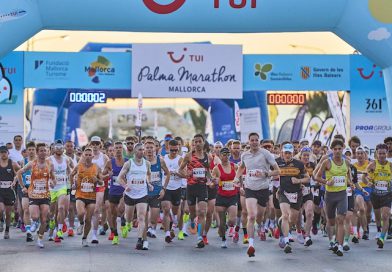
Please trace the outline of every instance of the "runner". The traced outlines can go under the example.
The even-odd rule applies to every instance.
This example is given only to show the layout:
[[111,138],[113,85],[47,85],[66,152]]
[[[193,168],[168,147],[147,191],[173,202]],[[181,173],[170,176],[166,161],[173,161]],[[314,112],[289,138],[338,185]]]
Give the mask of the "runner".
[[[65,223],[66,214],[66,210],[68,199],[67,192],[69,180],[69,176],[74,167],[72,160],[64,154],[64,148],[62,140],[57,140],[54,146],[54,155],[49,157],[54,168],[56,181],[56,186],[50,190],[51,200],[50,214],[51,216],[49,226],[52,232],[55,228],[55,223],[57,219],[57,232],[54,241],[59,244],[63,238],[63,223]],[[55,221],[55,219],[57,213],[57,217]]]
[[[80,223],[79,230],[83,230],[82,243],[82,247],[88,247],[87,238],[91,228],[92,218],[95,209],[96,197],[96,186],[102,186],[103,184],[102,175],[99,168],[96,164],[92,162],[93,156],[93,150],[90,148],[85,148],[82,158],[78,165],[73,170],[69,179],[73,181],[76,176],[76,182],[73,183],[73,189],[76,190],[76,205],[77,215]],[[94,234],[91,243],[96,244],[94,241],[95,236]]]
[[226,237],[226,211],[228,214],[228,221],[227,223],[229,228],[235,228],[233,238],[233,242],[237,243],[239,239],[239,230],[240,226],[236,225],[238,198],[238,188],[239,183],[237,184],[234,183],[234,179],[236,174],[237,166],[233,163],[229,161],[230,151],[228,148],[221,148],[220,153],[221,163],[215,166],[211,175],[218,180],[218,190],[216,200],[216,209],[219,215],[220,221],[219,230],[219,234],[222,240],[221,248],[227,248]]
[[[105,192],[107,188],[107,183],[102,186],[98,185],[96,189],[97,192],[96,197],[96,201],[94,214],[93,219],[93,228],[92,243],[96,244],[100,243],[97,238],[98,228],[99,226],[102,231],[106,223],[106,219]],[[90,145],[93,151],[93,156],[92,163],[96,164],[99,168],[100,173],[102,171],[109,160],[108,156],[104,154],[101,150],[102,143],[101,138],[97,136],[93,136],[90,141]],[[108,181],[109,176],[103,176],[102,178],[107,181]],[[99,225],[100,221],[102,223]],[[106,197],[107,199],[107,192]]]
[[125,203],[125,216],[128,224],[132,221],[135,209],[136,208],[138,224],[138,240],[136,246],[137,250],[148,250],[148,242],[144,233],[145,229],[148,203],[148,191],[152,191],[153,187],[150,181],[151,177],[150,163],[143,158],[144,152],[144,148],[143,144],[139,143],[134,146],[135,155],[133,159],[128,160],[123,167],[118,178],[120,182],[125,189],[124,201]]
[[[258,223],[258,228],[260,230],[267,203],[269,199],[269,177],[279,175],[279,168],[272,154],[264,149],[260,148],[259,141],[259,135],[256,133],[250,133],[248,137],[250,146],[250,150],[245,152],[242,154],[241,163],[236,173],[235,182],[239,182],[239,179],[242,175],[246,167],[245,190],[246,206],[248,214],[247,231],[249,238],[249,246],[247,252],[249,257],[255,257],[254,238],[254,225],[256,220],[256,216],[261,219]],[[271,165],[274,170],[270,171]]]
[[[38,233],[37,246],[44,249],[44,245],[42,242],[43,236],[46,229],[50,202],[50,188],[54,188],[56,185],[56,181],[53,164],[52,164],[51,160],[47,159],[47,146],[41,142],[36,145],[37,157],[36,159],[27,163],[23,168],[18,171],[17,175],[19,181],[23,181],[22,175],[30,170],[31,170],[31,182],[28,189],[21,183],[20,183],[23,193],[28,193],[29,199],[29,206],[31,218],[36,225],[40,219],[41,224]],[[29,222],[26,222],[28,229]]]
[[6,224],[4,234],[4,239],[10,239],[9,231],[11,220],[11,213],[13,209],[16,199],[15,193],[14,189],[16,185],[16,172],[20,170],[20,166],[15,162],[9,159],[9,152],[6,146],[0,146],[0,216],[3,220],[3,212],[5,212],[5,220]]
[[191,229],[195,229],[196,225],[195,221],[196,215],[198,218],[197,231],[198,235],[197,240],[197,248],[204,248],[205,244],[202,236],[206,237],[206,233],[205,228],[208,197],[208,191],[207,186],[211,185],[210,179],[211,177],[209,168],[212,157],[203,150],[205,143],[204,137],[200,134],[196,134],[193,139],[194,148],[192,148],[192,152],[186,154],[182,162],[179,170],[181,175],[187,177],[187,200],[190,212]]
[[[382,227],[380,236],[377,240],[377,244],[379,248],[383,248],[385,240],[389,227],[389,220],[391,213],[391,200],[392,195],[391,190],[392,168],[392,163],[387,161],[388,146],[384,144],[380,144],[376,146],[376,151],[377,159],[369,164],[367,168],[367,174],[364,175],[364,181],[371,183],[373,187],[373,191],[371,195],[371,199],[373,206],[375,214],[381,215]],[[379,223],[377,222],[377,226],[380,226]]]
[[[298,219],[300,209],[304,199],[306,201],[310,199],[303,197],[303,192],[302,185],[309,184],[310,178],[302,162],[293,158],[294,151],[294,147],[290,142],[282,145],[282,157],[277,159],[276,160],[280,170],[280,187],[278,191],[279,197],[280,209],[282,213],[282,218],[278,221],[283,235],[283,241],[282,245],[285,253],[291,253],[292,249],[289,240],[289,231],[291,225],[295,225]],[[305,193],[310,193],[310,189]],[[303,188],[310,188],[306,186]],[[312,243],[308,244],[308,246]]]
[[[331,147],[333,154],[323,161],[315,176],[315,180],[326,185],[326,194],[325,196],[326,210],[328,221],[328,232],[330,239],[330,248],[339,256],[343,256],[344,224],[344,219],[348,210],[347,189],[348,184],[351,183],[351,177],[350,162],[344,158],[342,154],[344,144],[340,139],[336,139],[331,143]],[[356,188],[362,191],[365,195],[369,194],[365,190],[361,188],[359,184],[355,183]],[[336,232],[336,243],[331,239]],[[325,179],[321,177],[325,172]],[[336,231],[335,228],[335,221],[336,223]]]
[[[119,241],[117,225],[117,217],[122,216],[124,212],[125,206],[123,198],[124,189],[119,182],[118,177],[122,168],[124,164],[128,160],[123,157],[123,143],[119,141],[114,143],[114,158],[112,158],[110,162],[108,162],[106,166],[103,175],[110,174],[111,178],[110,180],[109,197],[109,204],[108,217],[109,224],[111,231],[109,238],[112,242],[113,245],[118,245]],[[122,227],[122,234],[123,238],[126,238],[128,234],[128,229],[125,224]]]

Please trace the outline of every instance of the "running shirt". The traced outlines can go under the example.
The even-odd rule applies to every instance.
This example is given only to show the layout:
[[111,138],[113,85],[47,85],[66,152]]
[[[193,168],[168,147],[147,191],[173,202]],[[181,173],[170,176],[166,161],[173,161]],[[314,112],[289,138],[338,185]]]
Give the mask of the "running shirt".
[[374,190],[373,192],[377,195],[383,195],[387,194],[392,191],[391,190],[391,181],[392,176],[391,174],[392,172],[389,161],[384,165],[379,163],[377,159],[374,164],[376,164],[372,179],[374,181],[372,181],[374,185]]
[[56,180],[56,184],[54,188],[52,190],[50,187],[50,191],[58,191],[63,189],[67,189],[68,180],[67,171],[67,157],[64,155],[61,156],[62,161],[63,162],[59,163],[58,162],[54,156],[50,156],[50,158],[52,162],[54,167],[54,171]]
[[28,194],[30,199],[48,199],[50,195],[49,186],[50,171],[49,164],[46,160],[45,162],[45,166],[43,169],[38,166],[38,161],[34,160],[32,164],[31,179],[31,183],[28,189]]
[[12,160],[10,159],[8,159],[8,163],[6,167],[1,167],[0,165],[0,190],[4,190],[11,189],[11,186],[13,182],[15,175],[14,168],[13,170]]
[[79,199],[84,199],[95,200],[96,198],[96,181],[94,181],[94,177],[97,177],[98,167],[97,165],[93,163],[90,167],[87,168],[84,164],[80,164],[77,166],[78,170],[77,173],[78,173],[77,177],[76,188],[76,198]]
[[[113,174],[110,180],[110,182],[109,195],[118,196],[119,196],[123,195],[124,191],[124,187],[118,182],[118,177],[121,171],[122,167],[123,166],[118,166],[116,163],[116,159],[112,157],[111,162],[112,166],[112,170]],[[127,160],[128,159],[124,159],[124,164]]]
[[[170,172],[178,172],[179,168],[179,161],[181,158],[181,156],[177,155],[174,159],[170,159],[169,156],[170,155],[165,155],[164,158],[165,163],[168,168]],[[176,190],[182,187],[182,178],[177,175],[171,175],[170,178],[169,182],[166,189],[169,190]]]
[[256,191],[263,189],[269,189],[269,184],[270,178],[265,177],[264,175],[261,177],[257,177],[256,174],[258,171],[267,172],[269,171],[270,167],[276,163],[274,158],[272,154],[268,151],[261,148],[253,154],[250,150],[244,152],[241,157],[242,162],[244,163],[246,168],[245,187],[246,188]]
[[239,165],[240,161],[241,163],[241,158],[237,159],[234,159],[231,155],[229,159],[230,161],[231,162],[235,164]]
[[140,166],[135,163],[134,159],[129,160],[130,168],[127,174],[126,175],[127,185],[130,190],[129,192],[125,191],[125,194],[129,197],[133,199],[139,199],[144,197],[148,195],[147,182],[147,164],[145,159],[143,157],[142,162]]
[[223,168],[221,164],[218,164],[218,168],[220,173],[220,179],[218,185],[218,192],[217,192],[220,196],[229,197],[235,196],[238,195],[239,189],[239,188],[234,185],[234,179],[236,174],[235,170],[235,166],[234,163],[230,163],[230,167],[231,167],[230,173],[226,173]]
[[338,165],[332,160],[334,159],[329,158],[331,165],[331,166],[330,170],[326,170],[326,180],[333,180],[334,182],[335,183],[331,186],[327,185],[325,187],[327,192],[339,192],[347,190],[347,174],[348,170],[346,162],[344,158],[343,156],[342,161],[342,165]]
[[187,166],[188,171],[192,171],[192,176],[187,178],[187,183],[188,185],[192,185],[200,183],[206,183],[207,181],[207,173],[209,170],[209,166],[208,157],[207,153],[204,153],[204,158],[200,159],[196,156],[195,152],[192,152],[192,156],[190,161]]
[[[28,188],[30,186],[31,180],[31,169],[29,169],[29,170],[22,174],[22,181],[25,187]],[[24,165],[27,165],[28,163],[28,158],[24,158]]]
[[153,191],[148,191],[148,195],[150,196],[154,196],[159,195],[159,194],[162,189],[162,173],[160,157],[159,154],[156,158],[156,162],[153,166],[152,163],[150,167],[151,173],[151,184],[154,186]]
[[[298,179],[299,179],[303,178],[306,173],[305,167],[303,163],[300,161],[296,159],[292,159],[291,161],[287,162],[282,158],[277,158],[276,161],[280,169],[280,188],[282,192],[291,193],[297,193],[301,191],[301,184],[293,184],[291,178],[294,177]],[[310,188],[309,191],[310,193]]]
[[359,183],[362,188],[368,187],[368,185],[362,181],[362,178],[365,173],[368,166],[369,162],[368,160],[365,160],[365,162],[361,167],[358,162],[356,162],[353,164],[357,170],[357,178]]
[[104,156],[102,152],[100,152],[98,157],[99,158],[95,159],[95,155],[92,161],[92,163],[97,165],[101,170],[104,169],[105,163]]

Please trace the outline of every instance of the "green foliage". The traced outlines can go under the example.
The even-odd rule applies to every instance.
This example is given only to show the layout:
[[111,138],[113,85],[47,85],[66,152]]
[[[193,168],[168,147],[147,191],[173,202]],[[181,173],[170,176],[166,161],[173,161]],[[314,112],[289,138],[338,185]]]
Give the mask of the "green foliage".
[[200,109],[197,111],[193,109],[190,109],[189,111],[190,117],[191,115],[192,122],[195,128],[196,133],[199,133],[203,135],[205,134],[205,128],[207,116],[203,109]]

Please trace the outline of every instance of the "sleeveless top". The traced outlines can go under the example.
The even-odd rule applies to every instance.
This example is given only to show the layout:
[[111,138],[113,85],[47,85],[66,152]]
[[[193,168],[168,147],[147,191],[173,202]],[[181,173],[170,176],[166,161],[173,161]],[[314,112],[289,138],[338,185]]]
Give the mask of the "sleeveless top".
[[[31,169],[22,174],[22,181],[25,187],[28,188],[30,186],[31,180]],[[28,158],[24,158],[24,165],[27,165],[28,161]]]
[[84,164],[80,164],[76,167],[78,167],[78,171],[76,187],[76,198],[94,200],[96,199],[96,188],[95,190],[96,183],[93,178],[97,176],[98,167],[97,165],[93,163],[90,167],[87,168]]
[[[112,168],[112,170],[113,174],[110,180],[109,196],[110,195],[119,196],[123,195],[124,191],[124,188],[117,180],[122,168],[122,166],[117,166],[115,157],[114,159],[113,157],[111,160]],[[124,163],[127,162],[127,159],[124,159]]]
[[[178,172],[179,167],[179,161],[181,158],[180,154],[175,157],[177,158],[171,159],[170,160],[169,155],[165,155],[164,158],[164,160],[170,172]],[[176,190],[182,187],[182,178],[177,175],[171,175],[170,178],[169,182],[167,186],[167,190]]]
[[389,161],[388,163],[384,165],[380,164],[377,159],[376,162],[375,160],[376,165],[373,176],[374,189],[373,193],[377,195],[385,195],[391,192],[391,169]]
[[344,159],[342,159],[342,165],[338,165],[332,160],[334,159],[329,159],[331,164],[331,169],[326,171],[326,179],[329,180],[334,180],[334,184],[332,186],[326,185],[326,191],[329,192],[337,192],[346,191],[347,187],[347,178],[348,168],[346,163]]
[[129,192],[125,191],[125,194],[129,197],[133,199],[139,199],[144,197],[148,195],[147,182],[147,166],[146,161],[143,157],[142,162],[140,166],[135,163],[134,159],[130,159],[129,161],[130,165],[130,169],[126,175],[127,185],[131,190]]
[[28,192],[29,198],[34,199],[47,199],[50,197],[49,184],[50,171],[49,167],[49,163],[45,160],[45,166],[43,169],[38,167],[38,162],[39,161],[35,160],[33,162],[31,174],[31,183],[28,189]]
[[52,189],[49,190],[52,191],[58,191],[62,189],[67,189],[68,180],[67,171],[67,160],[65,155],[62,155],[62,162],[60,163],[59,164],[54,156],[50,156],[50,158],[53,164],[56,181],[56,186]]
[[217,192],[220,196],[229,197],[235,196],[238,194],[239,188],[235,186],[234,185],[234,179],[236,174],[235,169],[234,163],[230,163],[230,173],[226,173],[223,168],[221,164],[218,164],[218,168],[220,173],[220,179],[218,185],[218,192]]
[[192,185],[202,183],[206,183],[207,181],[207,171],[209,171],[208,156],[205,152],[204,154],[204,158],[200,159],[196,156],[195,152],[192,152],[192,156],[190,161],[187,166],[188,171],[192,171],[192,176],[187,178],[187,183],[188,185]]
[[11,186],[13,182],[15,175],[14,168],[13,170],[12,160],[10,159],[8,159],[7,166],[5,167],[1,167],[0,165],[0,190],[7,190],[12,189]]
[[154,196],[159,195],[159,194],[162,189],[162,174],[160,158],[159,154],[156,158],[156,164],[150,166],[151,174],[151,184],[154,186],[153,191],[148,191],[148,195],[150,196]]

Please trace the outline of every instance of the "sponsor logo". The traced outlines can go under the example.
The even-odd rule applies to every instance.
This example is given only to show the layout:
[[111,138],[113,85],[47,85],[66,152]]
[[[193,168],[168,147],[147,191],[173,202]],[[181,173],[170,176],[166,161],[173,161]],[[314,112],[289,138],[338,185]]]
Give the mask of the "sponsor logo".
[[85,67],[84,70],[92,80],[92,82],[97,84],[100,83],[100,76],[114,76],[116,72],[110,61],[105,57],[103,56],[98,56],[97,61],[92,62],[89,66]]
[[[171,61],[176,64],[180,63],[184,60],[185,56],[185,54],[182,54],[181,57],[180,57],[176,59],[174,56],[174,52],[172,51],[166,53],[168,54]],[[185,53],[187,50],[187,48],[182,49],[184,50]]]
[[19,19],[23,17],[27,14],[27,11],[25,10],[20,9],[16,9],[6,13],[0,14],[0,22],[5,22],[14,20]]
[[12,90],[12,86],[11,81],[7,78],[5,74],[5,70],[0,62],[0,104],[13,104]]
[[42,60],[35,60],[34,65],[35,70],[36,70],[42,65],[44,61]]
[[[377,65],[374,64],[373,63],[371,72],[366,72],[365,73],[364,68],[357,68],[357,70],[362,79],[367,80],[371,80],[376,73],[376,71]],[[383,73],[381,69],[379,72],[379,77],[383,78]]]
[[267,80],[268,76],[268,74],[272,71],[273,67],[273,65],[271,64],[261,64],[257,63],[256,65],[255,63],[255,75],[256,77],[260,77],[261,80]]
[[301,75],[302,79],[307,80],[311,75],[311,70],[309,66],[305,66],[301,67]]
[[388,132],[392,130],[392,127],[389,125],[356,125],[355,127],[355,131],[368,132],[374,132],[383,133]]
[[159,14],[169,14],[174,12],[180,9],[184,4],[186,0],[175,0],[169,4],[160,4],[158,3],[154,0],[143,0],[144,3],[147,8],[153,12]]

